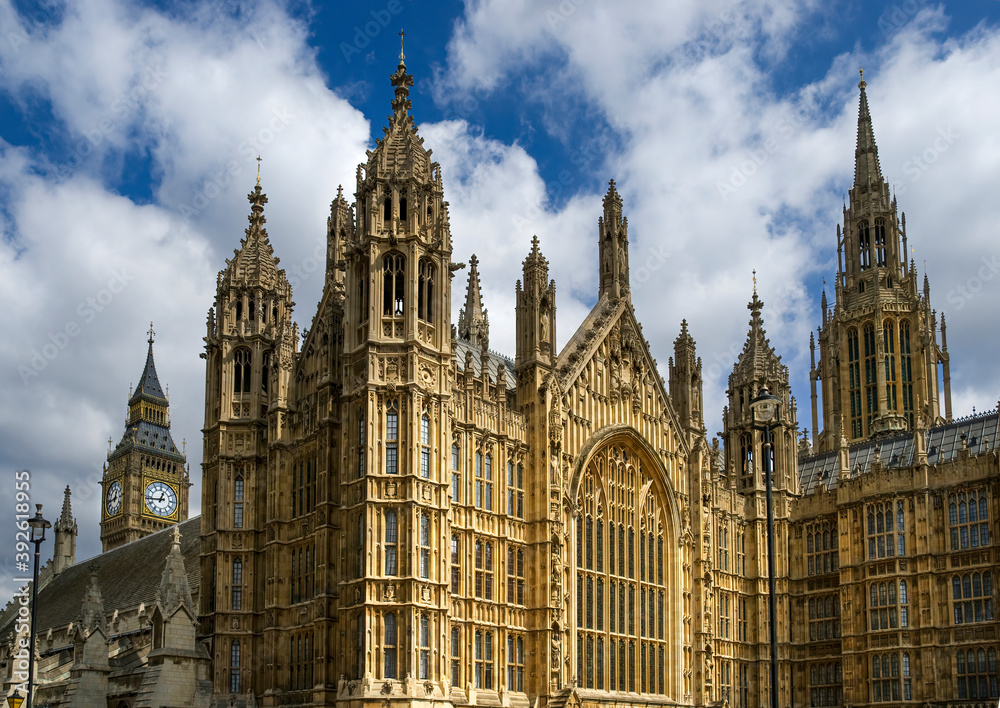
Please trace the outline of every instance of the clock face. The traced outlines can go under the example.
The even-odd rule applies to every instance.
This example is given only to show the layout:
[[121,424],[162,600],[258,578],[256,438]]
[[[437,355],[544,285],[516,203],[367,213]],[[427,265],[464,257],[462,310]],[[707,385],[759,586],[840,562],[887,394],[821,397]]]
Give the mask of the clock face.
[[167,517],[172,515],[176,509],[177,505],[177,499],[176,494],[172,488],[164,482],[154,481],[149,484],[146,488],[144,494],[145,503],[150,512],[156,515]]
[[107,490],[106,497],[106,510],[108,515],[111,516],[118,514],[121,509],[122,499],[122,489],[120,481],[113,481]]

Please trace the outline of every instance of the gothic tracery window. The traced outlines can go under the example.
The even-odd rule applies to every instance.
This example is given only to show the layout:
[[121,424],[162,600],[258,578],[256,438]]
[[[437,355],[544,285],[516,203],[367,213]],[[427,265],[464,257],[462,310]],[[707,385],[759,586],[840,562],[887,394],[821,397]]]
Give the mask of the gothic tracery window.
[[849,388],[849,403],[851,434],[851,439],[857,439],[863,437],[862,418],[861,372],[860,365],[860,346],[858,330],[852,327],[847,332],[848,358]]
[[664,534],[667,523],[667,513],[660,489],[637,455],[624,444],[612,444],[601,449],[595,454],[581,480],[579,495],[580,514],[576,522],[577,627],[576,636],[577,681],[582,688],[662,694],[667,692],[663,667],[666,661],[668,622],[665,612],[669,574],[664,569]]
[[234,365],[233,388],[234,394],[238,395],[250,392],[251,372],[251,367],[252,359],[250,350],[245,348],[239,348],[233,354]]
[[418,298],[417,303],[419,319],[429,322],[433,322],[433,307],[435,272],[434,264],[430,260],[425,258],[420,261],[419,265],[418,288]]
[[858,253],[860,269],[863,271],[869,269],[871,264],[870,255],[870,236],[869,225],[867,221],[861,221],[858,226]]
[[405,297],[405,257],[402,253],[390,252],[383,257],[383,316],[400,317],[404,315]]

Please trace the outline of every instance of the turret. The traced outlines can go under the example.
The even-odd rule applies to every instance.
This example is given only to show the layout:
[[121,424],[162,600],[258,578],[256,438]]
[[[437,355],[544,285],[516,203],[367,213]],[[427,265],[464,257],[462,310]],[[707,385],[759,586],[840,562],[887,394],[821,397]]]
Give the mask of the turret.
[[598,223],[599,237],[600,286],[599,297],[607,296],[611,298],[626,296],[629,292],[628,240],[628,221],[622,214],[622,201],[612,178],[603,201],[604,212]]
[[548,263],[540,250],[538,236],[533,236],[531,249],[523,264],[523,283],[520,279],[516,285],[516,367],[520,368],[534,363],[550,365],[556,355],[555,318],[555,281],[548,278]]
[[704,433],[702,361],[696,354],[695,343],[688,331],[686,320],[682,320],[680,333],[674,344],[674,355],[669,362],[669,393],[681,425],[693,437]]
[[[838,265],[834,308],[830,309],[823,294],[821,325],[818,338],[819,358],[811,376],[822,383],[823,432],[816,434],[816,415],[813,425],[819,451],[834,450],[841,432],[850,443],[913,429],[917,413],[926,409],[933,421],[940,419],[939,367],[948,357],[938,344],[929,304],[930,285],[925,276],[922,298],[918,293],[915,268],[906,266],[905,218],[897,217],[897,203],[881,170],[863,74],[861,74],[854,177],[843,212],[844,224],[837,229]],[[946,385],[944,407],[950,409],[950,394]],[[837,428],[842,417],[845,427],[842,431]]]
[[774,468],[774,488],[798,493],[797,456],[797,425],[795,403],[790,391],[788,367],[782,364],[766,336],[761,315],[764,303],[759,299],[755,285],[752,298],[747,307],[752,313],[746,342],[729,378],[728,399],[724,422],[724,437],[729,469],[735,470],[738,490],[746,493],[765,489],[760,455],[764,435],[754,428],[750,402],[765,388],[780,400],[780,426],[772,432]]
[[487,349],[489,338],[489,327],[488,314],[482,303],[478,266],[478,259],[474,253],[470,260],[470,268],[465,305],[460,313],[458,324],[458,336],[467,340],[474,345]]
[[78,530],[76,520],[72,515],[71,504],[71,491],[68,484],[64,491],[64,500],[60,517],[53,525],[55,537],[54,541],[53,572],[56,576],[67,568],[75,564],[75,553]]

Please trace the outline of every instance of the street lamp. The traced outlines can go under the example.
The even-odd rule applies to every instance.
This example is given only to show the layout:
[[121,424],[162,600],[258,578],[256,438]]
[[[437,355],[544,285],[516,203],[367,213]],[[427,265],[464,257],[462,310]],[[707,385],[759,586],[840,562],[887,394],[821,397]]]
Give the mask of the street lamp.
[[763,432],[764,438],[762,461],[765,478],[767,522],[768,577],[769,597],[770,680],[771,688],[771,708],[778,708],[778,691],[777,676],[778,670],[777,649],[776,613],[774,516],[773,505],[773,482],[772,478],[773,452],[771,434],[772,430],[780,425],[780,398],[770,394],[765,386],[761,388],[758,394],[750,403],[754,429]]
[[8,708],[20,708],[24,700],[16,689],[15,692],[7,697],[7,702]]
[[33,697],[34,662],[36,627],[37,599],[40,553],[40,545],[45,539],[45,530],[51,527],[51,523],[44,518],[41,512],[42,504],[36,504],[36,515],[27,521],[30,528],[30,539],[35,545],[31,613],[31,623],[29,645],[29,670],[27,694],[28,708],[32,708],[34,704]]

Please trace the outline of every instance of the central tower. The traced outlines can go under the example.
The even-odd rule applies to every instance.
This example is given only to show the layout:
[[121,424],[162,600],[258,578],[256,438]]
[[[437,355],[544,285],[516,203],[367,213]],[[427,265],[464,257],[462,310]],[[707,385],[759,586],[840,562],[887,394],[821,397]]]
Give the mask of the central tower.
[[448,516],[452,425],[449,410],[453,339],[450,323],[451,306],[452,242],[440,168],[417,134],[408,94],[414,80],[407,72],[401,45],[398,68],[390,79],[395,92],[388,127],[359,169],[353,210],[340,195],[333,205],[330,228],[342,251],[346,298],[343,370],[344,449],[348,456],[341,483],[346,542],[342,597],[342,648],[348,677],[362,680],[358,698],[391,690],[395,681],[406,681],[405,690],[439,698],[447,698],[447,656],[441,650],[449,631],[449,557],[443,552],[451,536]]
[[[843,211],[844,225],[837,227],[838,261],[834,308],[828,309],[825,292],[822,301],[822,325],[819,329],[820,362],[815,360],[815,341],[811,342],[813,364],[811,375],[813,438],[820,451],[832,450],[840,438],[840,425],[848,442],[864,440],[940,423],[951,419],[950,378],[943,314],[940,344],[937,335],[937,316],[930,306],[930,289],[926,274],[919,293],[914,263],[906,261],[907,242],[905,213],[897,219],[897,204],[882,173],[862,74],[860,93],[854,183]],[[818,430],[817,380],[822,382],[823,431]],[[942,368],[943,395],[939,383],[939,364]],[[941,398],[946,412],[940,414]]]

